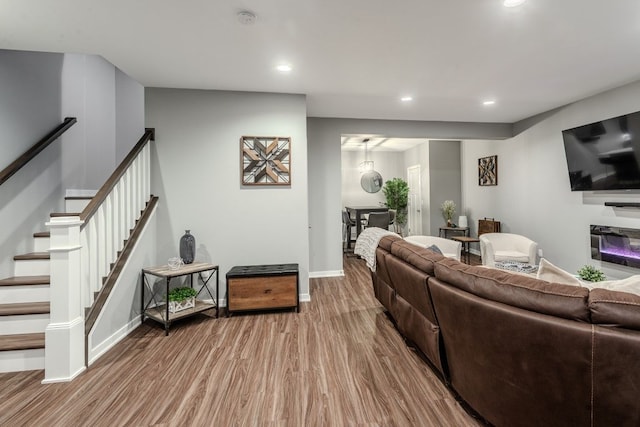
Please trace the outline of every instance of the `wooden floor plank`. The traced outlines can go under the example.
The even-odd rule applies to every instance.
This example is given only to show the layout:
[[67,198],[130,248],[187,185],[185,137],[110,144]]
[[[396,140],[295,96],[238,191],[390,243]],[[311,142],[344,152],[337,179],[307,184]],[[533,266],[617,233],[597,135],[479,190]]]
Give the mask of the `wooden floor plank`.
[[391,426],[477,426],[481,424],[467,414],[421,358],[407,346],[373,295],[369,273],[361,259],[345,258],[345,277],[311,279],[312,302],[301,304],[300,314],[292,311],[246,314],[216,319],[208,312],[173,324],[170,335],[165,337],[163,327],[148,320],[71,383],[42,385],[43,371],[0,374],[0,425],[135,426],[179,425],[200,426],[220,425],[309,426],[342,425]]

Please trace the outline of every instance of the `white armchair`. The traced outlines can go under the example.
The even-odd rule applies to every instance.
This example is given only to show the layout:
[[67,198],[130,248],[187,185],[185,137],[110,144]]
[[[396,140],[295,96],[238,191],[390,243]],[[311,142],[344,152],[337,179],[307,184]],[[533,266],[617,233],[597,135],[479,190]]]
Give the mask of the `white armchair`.
[[537,255],[537,243],[524,236],[510,233],[486,233],[479,236],[482,261],[482,264],[488,266],[494,266],[496,261],[516,261],[531,264],[535,264]]
[[456,260],[460,261],[462,243],[453,240],[432,236],[427,236],[415,235],[405,237],[404,240],[415,245],[427,248],[433,245],[437,246],[444,256],[456,259]]

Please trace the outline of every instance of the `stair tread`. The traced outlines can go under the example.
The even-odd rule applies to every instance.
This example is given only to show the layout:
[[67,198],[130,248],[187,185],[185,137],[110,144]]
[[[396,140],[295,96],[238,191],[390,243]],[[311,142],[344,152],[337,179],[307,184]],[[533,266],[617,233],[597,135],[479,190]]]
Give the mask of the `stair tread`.
[[50,275],[40,275],[38,276],[25,276],[11,277],[3,279],[0,279],[0,286],[17,286],[40,285],[46,285],[50,284]]
[[37,314],[46,314],[50,312],[50,302],[28,302],[26,303],[20,303],[0,304],[0,316],[22,315]]
[[33,233],[33,237],[36,238],[49,238],[50,236],[50,232],[48,231],[43,231],[41,232],[37,232]]
[[23,254],[14,256],[13,260],[49,260],[50,256],[49,252],[30,252],[32,253]]
[[76,216],[80,216],[81,213],[79,212],[69,213],[71,212],[53,212],[55,213],[50,213],[50,217],[57,217]]
[[94,196],[65,196],[65,200],[89,200],[93,199]]
[[0,335],[0,351],[23,350],[45,348],[45,333],[30,333],[28,334]]

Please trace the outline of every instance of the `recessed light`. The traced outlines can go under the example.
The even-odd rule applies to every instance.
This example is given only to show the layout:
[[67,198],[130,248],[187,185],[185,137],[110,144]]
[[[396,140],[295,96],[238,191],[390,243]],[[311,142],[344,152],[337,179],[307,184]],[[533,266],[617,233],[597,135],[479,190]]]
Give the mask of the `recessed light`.
[[524,3],[526,1],[524,0],[504,0],[503,5],[506,7],[515,7],[520,5]]
[[281,64],[276,67],[276,69],[279,71],[285,73],[292,71],[292,66],[289,64]]
[[403,102],[408,102],[413,100],[413,97],[411,96],[404,96],[399,99]]
[[494,105],[496,101],[494,100],[485,100],[487,101],[483,101],[483,105],[488,106]]

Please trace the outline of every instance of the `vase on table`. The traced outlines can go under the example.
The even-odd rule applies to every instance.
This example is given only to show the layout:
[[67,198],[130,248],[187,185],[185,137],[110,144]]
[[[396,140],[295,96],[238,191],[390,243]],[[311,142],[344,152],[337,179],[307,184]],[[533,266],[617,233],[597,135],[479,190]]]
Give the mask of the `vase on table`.
[[185,230],[185,234],[181,237],[180,242],[180,256],[185,264],[190,264],[194,262],[195,256],[195,238],[191,233],[190,235],[190,230]]

